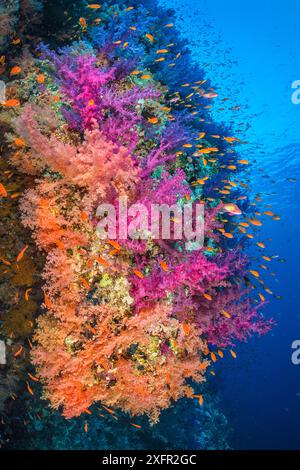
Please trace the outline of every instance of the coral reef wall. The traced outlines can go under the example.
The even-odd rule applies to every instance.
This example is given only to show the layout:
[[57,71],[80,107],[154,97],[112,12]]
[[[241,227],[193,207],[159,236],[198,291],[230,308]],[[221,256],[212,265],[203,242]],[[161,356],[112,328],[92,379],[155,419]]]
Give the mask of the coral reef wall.
[[[28,14],[28,8],[42,9],[37,2],[11,2],[1,17],[2,45],[13,39],[12,47],[20,47],[18,54],[9,54],[2,59],[3,73],[7,83],[7,95],[0,114],[1,125],[6,134],[6,156],[1,184],[1,210],[7,221],[5,232],[11,235],[1,250],[3,305],[1,333],[9,343],[9,357],[0,404],[16,402],[15,384],[21,375],[26,397],[42,419],[58,423],[61,417],[52,410],[59,410],[65,418],[84,420],[84,432],[88,432],[88,419],[96,426],[94,414],[109,414],[113,422],[126,415],[135,431],[146,425],[145,415],[152,425],[159,422],[162,410],[184,407],[190,400],[203,410],[192,421],[197,427],[200,419],[210,427],[208,416],[218,415],[205,387],[206,375],[214,375],[213,364],[226,355],[235,360],[234,344],[256,334],[266,334],[273,322],[264,319],[260,311],[266,298],[261,293],[257,299],[251,292],[254,283],[260,281],[258,271],[250,268],[245,249],[253,236],[246,231],[261,225],[242,180],[243,172],[249,162],[240,158],[235,148],[240,141],[227,126],[213,123],[209,110],[217,94],[198,65],[193,62],[189,49],[178,33],[174,13],[150,1],[125,3],[108,1],[100,5],[78,3],[72,11],[62,10],[51,26],[44,25],[51,4],[45,2],[40,34],[48,39],[56,24],[69,26],[64,38],[58,28],[49,43],[22,47],[10,33],[17,24],[16,16]],[[204,206],[204,245],[175,236],[176,219],[169,239],[140,230],[140,236],[131,239],[117,235],[103,240],[97,229],[97,209],[100,204],[109,204],[117,210],[120,198],[147,208],[154,204]],[[185,443],[184,446],[215,447],[204,432],[198,443]],[[51,414],[41,411],[50,404]],[[42,391],[43,401],[35,401]],[[184,397],[183,404],[174,402]],[[122,222],[117,216],[116,227]]]

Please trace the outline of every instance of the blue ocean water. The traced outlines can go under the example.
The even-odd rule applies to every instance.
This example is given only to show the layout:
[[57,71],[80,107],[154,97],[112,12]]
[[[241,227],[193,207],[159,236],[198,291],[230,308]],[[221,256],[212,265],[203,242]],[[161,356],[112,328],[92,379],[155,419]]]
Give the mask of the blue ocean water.
[[[233,427],[232,446],[236,449],[300,449],[299,423],[300,419],[300,366],[291,364],[292,341],[300,338],[300,309],[299,304],[300,282],[299,274],[300,258],[299,252],[300,160],[300,105],[292,104],[292,82],[300,79],[300,46],[297,40],[299,24],[300,4],[298,0],[263,0],[242,1],[238,0],[166,0],[164,4],[176,10],[181,31],[190,42],[195,58],[206,70],[219,95],[215,103],[213,112],[215,119],[232,123],[233,127],[247,143],[240,148],[241,154],[253,163],[249,176],[252,192],[261,195],[265,203],[272,205],[272,211],[281,217],[280,221],[266,220],[260,233],[260,240],[267,245],[265,254],[277,256],[264,277],[275,296],[269,296],[265,313],[275,318],[277,325],[271,333],[238,348],[238,361],[220,365],[218,373],[220,377],[216,385],[220,400],[220,408],[229,419]],[[228,98],[231,107],[241,107],[237,110],[227,109],[219,111],[221,98]]]

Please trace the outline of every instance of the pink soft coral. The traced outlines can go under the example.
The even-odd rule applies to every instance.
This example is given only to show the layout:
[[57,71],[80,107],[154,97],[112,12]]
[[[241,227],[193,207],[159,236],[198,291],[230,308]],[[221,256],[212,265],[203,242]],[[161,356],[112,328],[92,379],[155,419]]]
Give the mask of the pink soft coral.
[[139,172],[126,148],[109,141],[99,129],[95,120],[91,129],[85,131],[84,140],[79,146],[63,142],[51,134],[49,138],[39,130],[35,115],[38,110],[27,105],[16,123],[16,128],[20,136],[22,136],[31,149],[33,161],[38,170],[42,171],[47,168],[64,176],[66,182],[77,185],[88,189],[89,195],[93,200],[95,205],[95,200],[99,202],[105,198],[105,202],[111,202],[117,197],[125,193],[130,194],[129,188],[133,191],[138,179]]

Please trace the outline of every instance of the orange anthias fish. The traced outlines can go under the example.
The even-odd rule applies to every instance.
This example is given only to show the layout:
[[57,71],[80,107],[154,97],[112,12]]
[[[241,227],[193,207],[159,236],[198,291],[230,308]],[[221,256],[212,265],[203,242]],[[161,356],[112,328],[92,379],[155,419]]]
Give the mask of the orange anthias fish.
[[144,277],[144,274],[140,271],[138,270],[134,270],[133,273],[138,277],[141,279],[145,278]]
[[15,358],[19,356],[22,352],[23,350],[23,346],[20,346],[20,347],[16,353],[14,355]]
[[64,250],[65,248],[65,247],[64,243],[60,240],[56,240],[55,245],[56,243],[56,245],[59,249]]
[[28,373],[28,375],[30,378],[32,380],[36,382],[39,382],[39,379],[31,374],[32,373]]
[[36,79],[39,84],[43,84],[45,81],[45,75],[43,74],[38,74]]
[[231,349],[230,352],[233,358],[236,359],[237,358],[237,354],[235,353],[236,352]]
[[232,239],[233,237],[233,235],[231,233],[225,232],[224,231],[223,236],[225,236],[227,238]]
[[88,215],[85,211],[81,211],[80,216],[82,221],[85,222],[88,220]]
[[12,76],[14,76],[20,74],[22,72],[22,68],[19,66],[15,66],[11,69],[10,74]]
[[50,300],[48,296],[44,290],[44,302],[47,308],[47,309],[51,309],[52,305]]
[[226,318],[230,319],[231,317],[231,316],[227,311],[223,309],[221,312]]
[[152,43],[154,42],[154,38],[151,34],[147,33],[146,35],[145,33],[145,37]]
[[208,92],[210,93],[206,93],[202,95],[204,97],[210,99],[216,98],[218,95],[217,93],[213,92]]
[[200,363],[199,366],[200,370],[205,371],[207,368],[209,364],[208,362],[206,363],[205,361],[204,363]]
[[26,245],[21,251],[18,255],[16,259],[17,262],[21,261],[25,253],[29,247],[29,245]]
[[203,132],[199,133],[197,140],[199,139],[200,140],[204,138],[206,134],[206,132]]
[[211,358],[213,362],[216,362],[217,358],[216,360],[216,356],[215,353],[211,352]]
[[85,278],[81,277],[80,280],[83,286],[88,290],[90,289],[90,285],[89,284]]
[[183,322],[182,325],[183,330],[185,335],[188,336],[189,336],[190,332],[190,326],[185,322]]
[[107,243],[111,245],[114,249],[115,247],[115,250],[120,251],[121,249],[121,247],[117,241],[113,240],[108,240],[108,242]]
[[79,23],[82,29],[86,29],[87,27],[87,23],[85,19],[86,18],[81,17],[79,20]]
[[96,332],[95,328],[91,327],[89,324],[86,324],[84,325],[86,329],[87,329],[94,334],[97,334],[97,330]]
[[30,300],[29,299],[29,293],[33,290],[30,288],[25,291],[25,295],[24,296],[26,301]]
[[156,117],[150,117],[152,118],[148,118],[147,121],[152,124],[157,124],[158,122],[158,118]]
[[265,247],[265,245],[261,242],[257,242],[258,243],[256,243],[258,247],[259,245],[259,247],[264,249]]
[[26,382],[28,392],[32,395],[34,395],[33,391],[28,382]]
[[224,140],[228,142],[229,143],[231,143],[235,141],[236,141],[240,140],[234,137],[224,137]]
[[130,423],[132,426],[138,429],[141,429],[143,427],[134,423]]
[[242,212],[236,204],[232,203],[227,203],[223,205],[222,209],[229,213],[233,215],[241,215],[242,213]]
[[256,226],[260,226],[263,224],[257,219],[250,219],[249,221],[252,225]]
[[168,272],[169,270],[169,268],[166,262],[162,260],[160,260],[159,263],[162,268],[165,272]]
[[0,185],[0,196],[3,197],[7,197],[8,194],[3,184],[1,182]]
[[14,142],[17,147],[22,147],[26,146],[26,144],[24,140],[20,138],[15,138]]
[[115,412],[111,409],[104,405],[101,406],[105,409],[105,410],[111,414],[115,414]]
[[212,299],[211,295],[210,295],[206,293],[204,293],[203,296],[204,298],[210,301],[212,301]]
[[7,107],[15,107],[20,106],[20,101],[17,99],[10,99],[3,103],[4,106]]
[[104,259],[105,258],[99,257],[95,257],[95,260],[102,265],[102,266],[107,267],[109,266],[109,262]]
[[212,152],[217,152],[219,149],[215,147],[212,147],[208,148],[204,148],[199,150],[199,153],[202,154],[210,154]]
[[101,5],[99,4],[91,4],[87,5],[88,8],[96,10],[97,9],[101,8]]
[[205,181],[209,178],[208,177],[204,177],[204,178],[197,180],[197,181],[192,183],[193,187],[194,186],[198,184],[205,185]]

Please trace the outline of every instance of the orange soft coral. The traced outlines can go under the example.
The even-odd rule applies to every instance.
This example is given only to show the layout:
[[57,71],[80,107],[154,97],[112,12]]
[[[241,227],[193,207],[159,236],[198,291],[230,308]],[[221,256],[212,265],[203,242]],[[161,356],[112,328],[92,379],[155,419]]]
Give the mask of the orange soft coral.
[[[197,382],[203,381],[203,369],[198,366],[204,345],[199,339],[200,330],[192,328],[187,336],[178,321],[170,316],[169,306],[159,305],[153,310],[145,310],[138,316],[134,316],[117,325],[114,323],[115,312],[104,306],[98,306],[91,310],[82,307],[78,312],[78,324],[71,322],[55,322],[51,316],[43,317],[36,335],[39,345],[33,352],[33,359],[46,386],[45,394],[50,400],[53,407],[63,406],[63,413],[68,418],[79,415],[94,402],[100,402],[108,406],[117,407],[134,415],[147,413],[153,421],[157,420],[161,409],[168,407],[172,399],[176,400],[185,394],[185,379],[190,378]],[[168,348],[168,353],[162,356],[161,351],[163,347]],[[89,318],[89,322],[85,323],[84,317]],[[52,339],[48,344],[49,333]],[[62,330],[65,335],[63,339]]]

